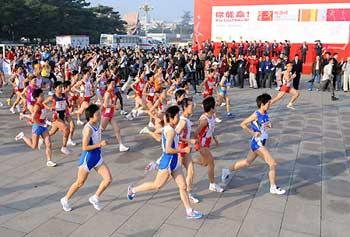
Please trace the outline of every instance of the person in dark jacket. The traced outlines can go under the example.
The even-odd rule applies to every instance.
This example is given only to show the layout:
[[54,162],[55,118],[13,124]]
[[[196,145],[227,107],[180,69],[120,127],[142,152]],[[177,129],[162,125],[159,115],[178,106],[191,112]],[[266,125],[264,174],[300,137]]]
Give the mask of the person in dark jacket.
[[257,79],[258,88],[262,88],[263,87],[264,71],[264,62],[262,57],[259,57],[258,72],[258,81]]
[[332,72],[334,76],[333,81],[334,79],[333,84],[334,88],[338,91],[342,89],[342,83],[341,79],[342,67],[342,62],[339,62],[338,59],[338,53],[334,53],[333,55],[334,63],[333,68],[333,72]]
[[301,45],[300,50],[302,57],[302,61],[305,65],[307,52],[308,50],[308,46],[306,42],[305,42]]
[[316,55],[321,57],[322,55],[323,46],[321,42],[318,40],[317,42],[316,40],[315,49]]
[[246,63],[242,55],[240,55],[237,61],[238,65],[237,73],[238,75],[238,85],[242,88],[244,88],[244,76],[246,68]]
[[229,71],[230,75],[230,82],[231,88],[238,85],[238,81],[237,77],[238,71],[238,63],[236,59],[236,57],[232,57],[231,63]]
[[265,60],[263,66],[263,71],[264,75],[262,83],[262,87],[265,88],[266,88],[267,85],[268,88],[272,88],[272,75],[273,65],[269,57],[267,56],[266,55]]
[[296,54],[293,61],[292,62],[292,71],[293,75],[295,72],[296,76],[293,81],[293,85],[294,89],[299,90],[299,87],[300,81],[303,65],[300,59],[298,54]]
[[309,80],[309,86],[308,90],[311,91],[313,90],[313,87],[315,80],[318,85],[320,84],[320,83],[322,67],[322,62],[320,56],[316,56],[316,58],[312,65],[312,78],[313,79]]

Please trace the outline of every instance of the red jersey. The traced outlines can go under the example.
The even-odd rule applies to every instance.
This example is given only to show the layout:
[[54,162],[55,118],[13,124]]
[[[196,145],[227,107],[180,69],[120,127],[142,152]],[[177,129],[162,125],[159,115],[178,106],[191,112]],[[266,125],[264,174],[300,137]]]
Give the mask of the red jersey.
[[213,95],[215,85],[215,81],[214,77],[210,76],[209,76],[207,81],[206,81],[204,85],[205,87],[205,89],[203,93],[203,97],[205,98]]
[[201,147],[205,147],[209,148],[211,143],[211,139],[213,135],[215,127],[215,116],[213,116],[210,118],[206,116],[208,115],[202,114],[199,120],[203,120],[206,119],[207,121],[207,125],[200,130],[198,136],[199,146]]
[[142,97],[142,93],[145,85],[145,83],[144,79],[140,79],[140,80],[135,86],[135,91],[136,89],[135,94],[137,97]]
[[38,105],[39,107],[40,108],[35,117],[34,122],[38,122],[39,124],[37,125],[43,125],[45,122],[47,115],[47,110],[46,110],[44,105],[41,103],[36,102],[35,105]]
[[113,91],[108,91],[105,93],[109,93],[111,100],[110,108],[105,108],[107,107],[102,106],[102,116],[105,117],[109,118],[113,118],[115,110],[116,100],[116,96],[115,96]]

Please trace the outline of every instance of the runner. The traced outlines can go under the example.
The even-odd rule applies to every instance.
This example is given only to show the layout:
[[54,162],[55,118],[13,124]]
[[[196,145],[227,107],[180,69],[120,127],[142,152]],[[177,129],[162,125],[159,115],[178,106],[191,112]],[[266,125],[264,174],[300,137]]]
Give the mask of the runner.
[[77,125],[81,125],[85,124],[81,121],[81,116],[84,112],[87,107],[89,106],[91,97],[95,96],[94,95],[94,88],[93,84],[90,79],[91,75],[89,69],[84,69],[83,72],[83,76],[82,80],[78,81],[73,87],[73,91],[81,92],[80,93],[80,107],[75,113],[77,116]]
[[215,99],[210,96],[203,100],[204,113],[200,116],[199,121],[199,126],[195,134],[197,140],[196,146],[196,150],[199,151],[199,156],[192,159],[193,162],[203,167],[208,167],[209,191],[216,192],[223,192],[224,189],[215,183],[215,179],[214,172],[215,168],[214,159],[210,150],[210,146],[212,138],[218,147],[219,144],[217,139],[214,135],[215,125]]
[[15,102],[10,109],[11,113],[14,114],[16,113],[15,108],[16,108],[18,113],[22,112],[19,104],[22,102],[23,96],[22,98],[22,93],[24,89],[25,85],[24,83],[25,81],[25,77],[24,70],[21,66],[19,67],[18,67],[15,74],[11,77],[10,81],[14,81],[12,83],[14,91],[16,95],[16,98]]
[[227,92],[227,86],[230,85],[229,80],[229,71],[225,72],[219,83],[219,88],[217,98],[217,105],[220,106],[223,104],[223,100],[225,99],[225,103],[226,107],[227,117],[231,117],[234,115],[229,111],[231,111],[230,104],[230,98]]
[[[268,114],[267,112],[271,105],[271,96],[268,94],[262,94],[256,98],[258,110],[256,111],[242,122],[241,126],[247,134],[252,136],[251,143],[250,147],[251,149],[248,154],[246,159],[238,161],[233,164],[227,169],[222,169],[222,182],[226,184],[231,172],[232,171],[236,171],[246,167],[250,166],[258,156],[262,157],[264,161],[268,164],[269,168],[269,173],[268,173],[270,184],[270,193],[280,195],[284,194],[286,191],[276,185],[276,168],[277,164],[266,147],[265,147],[268,137],[267,129],[272,127],[271,125]],[[250,124],[250,128],[248,127]]]
[[294,104],[300,95],[300,92],[297,90],[293,88],[293,79],[296,78],[296,74],[292,74],[292,67],[293,67],[291,63],[287,63],[287,68],[283,75],[283,82],[282,87],[281,87],[279,92],[276,97],[271,100],[270,104],[271,106],[283,98],[283,97],[286,93],[290,93],[292,96],[291,100],[290,101],[287,106],[287,108],[294,110],[295,110]]
[[[194,106],[191,98],[184,98],[181,105],[183,113],[180,117],[180,120],[176,128],[176,133],[179,134],[179,149],[185,149],[190,144],[195,145],[195,139],[190,139],[191,131],[191,122],[189,119],[193,112]],[[190,154],[184,153],[179,153],[180,162],[185,168],[187,173],[186,182],[187,186],[187,190],[189,198],[192,203],[199,203],[199,200],[191,193],[193,184],[194,170],[194,166]]]
[[[68,155],[71,153],[67,147],[67,145],[74,146],[77,144],[72,141],[72,135],[75,131],[70,131],[70,127],[74,129],[74,126],[68,126],[65,122],[71,123],[73,122],[70,115],[68,108],[68,99],[63,92],[64,88],[62,82],[58,81],[53,84],[54,95],[47,98],[44,102],[44,106],[52,111],[54,111],[52,121],[52,126],[49,132],[50,137],[56,134],[57,131],[61,131],[63,134],[63,138],[61,150],[62,154]],[[51,102],[51,106],[47,105]]]
[[101,118],[101,114],[97,105],[92,104],[87,107],[85,111],[85,114],[87,122],[83,129],[82,150],[83,151],[80,157],[79,166],[77,177],[77,180],[72,184],[64,198],[63,196],[60,200],[63,210],[67,212],[72,210],[69,201],[76,192],[82,187],[86,180],[91,170],[95,169],[99,175],[101,175],[103,179],[98,188],[95,194],[89,198],[89,201],[94,207],[98,211],[102,209],[99,200],[101,195],[109,185],[112,181],[112,177],[108,167],[104,162],[102,156],[102,147],[104,147],[108,144],[105,140],[101,140],[101,131],[99,123]]
[[181,199],[186,210],[186,215],[187,219],[199,219],[203,217],[201,213],[192,209],[189,198],[186,188],[186,182],[181,169],[179,169],[178,153],[190,153],[190,148],[189,146],[183,149],[178,149],[178,137],[175,131],[175,127],[176,127],[179,121],[179,110],[178,106],[171,106],[166,110],[165,114],[166,124],[162,131],[162,145],[163,153],[160,161],[159,170],[155,179],[153,182],[147,182],[135,187],[131,186],[128,187],[127,198],[132,201],[135,197],[136,193],[144,192],[148,191],[157,190],[163,187],[167,182],[170,176],[174,179],[179,189]]
[[33,92],[33,97],[36,101],[33,109],[32,118],[33,123],[32,128],[32,138],[26,137],[23,132],[20,132],[15,138],[16,141],[23,140],[30,148],[35,149],[38,147],[38,143],[39,137],[43,137],[46,147],[46,151],[47,161],[46,165],[49,167],[53,167],[57,165],[52,160],[52,153],[51,142],[49,134],[45,124],[46,114],[47,116],[45,107],[43,103],[44,98],[42,89],[35,89]]
[[110,123],[115,133],[117,141],[118,144],[119,142],[119,148],[120,152],[125,152],[129,150],[129,148],[123,145],[122,140],[120,133],[120,128],[116,121],[114,119],[114,114],[116,110],[116,96],[114,95],[115,89],[115,81],[111,79],[109,79],[106,83],[107,87],[107,91],[104,94],[102,109],[101,123],[101,127],[102,133],[107,127]]

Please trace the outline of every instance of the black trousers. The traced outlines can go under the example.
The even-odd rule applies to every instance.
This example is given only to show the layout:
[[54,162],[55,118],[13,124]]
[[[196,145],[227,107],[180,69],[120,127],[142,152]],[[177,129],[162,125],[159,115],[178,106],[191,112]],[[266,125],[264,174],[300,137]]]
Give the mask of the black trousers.
[[293,85],[294,89],[299,90],[299,87],[301,75],[299,72],[297,75],[296,73],[296,78],[294,78],[293,83]]
[[244,72],[239,72],[238,75],[238,80],[239,86],[240,88],[244,88]]

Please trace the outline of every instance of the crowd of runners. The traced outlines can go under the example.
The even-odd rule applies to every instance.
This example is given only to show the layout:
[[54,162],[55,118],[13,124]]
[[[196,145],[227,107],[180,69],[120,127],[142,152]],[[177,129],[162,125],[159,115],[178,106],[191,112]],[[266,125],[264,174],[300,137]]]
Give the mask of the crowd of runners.
[[[276,184],[276,163],[265,145],[271,125],[267,111],[286,94],[291,93],[291,98],[286,108],[294,110],[294,105],[300,94],[297,87],[292,85],[298,75],[293,70],[293,64],[289,62],[289,56],[282,53],[271,62],[268,55],[262,55],[263,59],[258,59],[255,54],[249,55],[237,55],[228,52],[215,56],[210,49],[199,50],[187,48],[163,47],[147,52],[134,49],[111,49],[92,46],[84,49],[62,48],[55,46],[43,46],[41,47],[18,47],[6,52],[6,58],[0,57],[0,69],[5,62],[11,65],[12,75],[6,79],[0,70],[0,87],[12,86],[12,95],[3,103],[9,105],[9,112],[25,123],[32,127],[32,134],[25,134],[20,130],[15,141],[23,141],[32,149],[40,149],[44,144],[47,160],[46,165],[50,167],[57,166],[52,157],[51,139],[57,132],[62,133],[61,152],[67,156],[71,153],[70,148],[80,143],[82,148],[77,178],[66,194],[60,201],[65,211],[71,211],[70,201],[75,192],[83,185],[92,169],[96,170],[103,178],[95,194],[88,199],[97,210],[101,209],[99,201],[101,195],[112,181],[112,176],[107,164],[102,157],[102,149],[108,144],[102,137],[109,124],[112,127],[120,152],[128,152],[129,148],[123,141],[121,129],[116,119],[117,113],[129,120],[139,119],[145,122],[145,127],[139,132],[153,138],[161,144],[162,154],[160,158],[146,165],[145,171],[157,170],[155,181],[136,185],[130,185],[127,191],[127,198],[132,201],[138,193],[161,189],[172,177],[178,186],[181,199],[186,210],[186,218],[197,219],[203,217],[202,213],[193,209],[192,205],[200,201],[192,191],[193,178],[196,174],[194,165],[207,169],[208,177],[208,190],[212,192],[223,192],[224,190],[215,180],[215,159],[210,149],[213,143],[217,145],[220,143],[215,135],[215,125],[233,117],[228,88],[234,86],[243,87],[245,81],[241,74],[242,67],[249,72],[259,73],[259,60],[263,60],[265,66],[260,70],[275,70],[275,76],[270,75],[259,80],[252,76],[248,77],[251,88],[276,86],[280,93],[274,98],[265,93],[259,95],[256,99],[257,110],[241,123],[242,129],[251,137],[249,152],[246,159],[238,161],[222,171],[222,182],[226,184],[231,172],[249,166],[259,155],[269,166],[270,193],[280,195],[286,192]],[[190,119],[195,109],[201,111],[198,126],[193,127]],[[75,134],[75,126],[83,126],[82,136]],[[133,108],[126,108],[124,103],[126,99],[134,103]],[[226,106],[226,111],[224,115],[216,111],[219,106]]]

